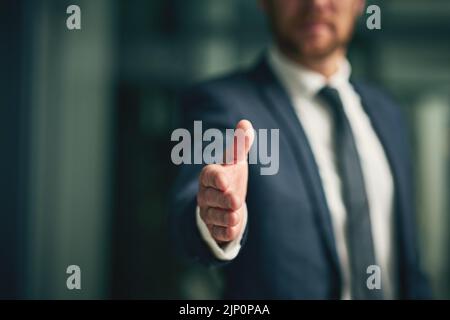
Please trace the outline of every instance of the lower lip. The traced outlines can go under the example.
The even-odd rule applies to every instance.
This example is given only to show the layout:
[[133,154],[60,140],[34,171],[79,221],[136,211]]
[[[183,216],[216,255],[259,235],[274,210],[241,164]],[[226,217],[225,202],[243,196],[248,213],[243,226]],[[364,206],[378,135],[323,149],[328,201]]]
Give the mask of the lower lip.
[[324,23],[314,23],[312,24],[308,24],[303,26],[302,28],[306,33],[313,34],[317,34],[322,32],[326,30],[329,27]]

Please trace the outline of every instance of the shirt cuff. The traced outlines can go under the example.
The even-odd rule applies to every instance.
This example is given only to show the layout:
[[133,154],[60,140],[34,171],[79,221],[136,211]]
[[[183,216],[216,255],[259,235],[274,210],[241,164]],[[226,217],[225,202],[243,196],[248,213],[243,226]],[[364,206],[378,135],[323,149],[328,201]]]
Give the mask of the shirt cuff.
[[243,226],[240,233],[236,239],[232,241],[221,247],[217,243],[211,235],[208,228],[204,222],[201,218],[200,213],[200,209],[197,205],[196,212],[196,221],[202,238],[207,244],[216,258],[220,260],[226,261],[233,260],[238,254],[241,248],[241,241],[246,227],[248,214],[246,205],[244,202],[243,215]]

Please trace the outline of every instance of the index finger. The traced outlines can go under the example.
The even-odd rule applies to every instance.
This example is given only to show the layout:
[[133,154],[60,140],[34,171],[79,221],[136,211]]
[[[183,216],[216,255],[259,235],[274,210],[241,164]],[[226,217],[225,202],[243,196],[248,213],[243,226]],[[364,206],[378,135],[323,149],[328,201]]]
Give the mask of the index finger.
[[201,173],[200,180],[201,185],[205,187],[211,187],[217,189],[221,191],[225,191],[228,187],[228,181],[224,169],[221,165],[216,164],[212,164],[204,167]]

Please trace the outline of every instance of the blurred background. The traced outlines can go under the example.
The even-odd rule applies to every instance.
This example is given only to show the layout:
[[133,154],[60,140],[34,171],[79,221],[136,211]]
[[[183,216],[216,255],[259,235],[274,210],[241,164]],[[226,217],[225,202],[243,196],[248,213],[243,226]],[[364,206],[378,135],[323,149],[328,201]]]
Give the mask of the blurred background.
[[[221,291],[221,276],[219,271],[180,261],[170,250],[167,228],[167,200],[174,173],[170,160],[170,135],[178,115],[176,94],[187,85],[240,67],[250,66],[271,41],[264,18],[255,0],[83,0],[0,0],[0,298],[56,299],[153,298],[218,298]],[[418,223],[423,264],[431,277],[435,298],[450,298],[450,210],[448,197],[450,193],[450,2],[446,0],[382,0],[368,3],[380,5],[382,12],[382,31],[368,31],[362,19],[351,47],[350,58],[356,75],[375,82],[389,90],[404,107],[413,129],[416,167]],[[66,28],[66,9],[71,3],[81,6],[82,30],[70,31]],[[66,267],[73,264],[80,265],[82,291],[69,291],[66,287]]]

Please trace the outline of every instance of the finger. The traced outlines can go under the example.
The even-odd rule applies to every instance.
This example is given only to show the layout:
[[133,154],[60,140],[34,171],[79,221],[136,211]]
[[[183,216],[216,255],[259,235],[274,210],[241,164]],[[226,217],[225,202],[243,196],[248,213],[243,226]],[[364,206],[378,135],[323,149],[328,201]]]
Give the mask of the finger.
[[222,166],[216,164],[212,164],[204,167],[201,173],[200,178],[200,183],[205,187],[211,187],[219,190],[224,191],[228,188],[228,180],[225,172]]
[[200,209],[200,215],[204,222],[207,224],[226,227],[232,227],[238,225],[240,221],[238,211],[231,211],[218,208],[209,207],[207,208]]
[[239,162],[246,161],[248,153],[253,143],[254,139],[254,130],[250,121],[246,120],[242,120],[238,122],[235,130],[234,141],[234,161]]
[[214,226],[210,229],[212,230],[211,234],[213,238],[217,241],[228,242],[234,240],[238,236],[239,232],[239,226],[229,227]]
[[251,124],[248,120],[240,120],[236,126],[234,133],[233,140],[231,146],[228,146],[226,151],[224,155],[225,158],[224,163],[228,165],[230,164],[234,164],[241,161],[246,161],[248,153],[254,141],[254,130]]
[[238,210],[242,205],[241,201],[233,193],[227,192],[223,192],[213,188],[208,188],[201,186],[197,196],[197,202],[200,207],[215,207],[223,209]]

